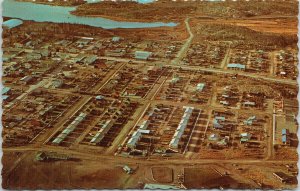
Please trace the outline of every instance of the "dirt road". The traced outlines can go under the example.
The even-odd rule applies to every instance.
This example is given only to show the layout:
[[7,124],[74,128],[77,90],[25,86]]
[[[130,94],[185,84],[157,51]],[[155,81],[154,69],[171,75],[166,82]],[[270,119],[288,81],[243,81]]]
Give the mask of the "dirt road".
[[189,48],[194,37],[194,35],[191,30],[189,23],[189,18],[186,18],[185,21],[186,28],[189,34],[189,38],[187,39],[185,43],[180,50],[177,55],[176,58],[171,61],[171,64],[174,65],[179,64],[179,63],[185,55],[188,50],[188,48]]

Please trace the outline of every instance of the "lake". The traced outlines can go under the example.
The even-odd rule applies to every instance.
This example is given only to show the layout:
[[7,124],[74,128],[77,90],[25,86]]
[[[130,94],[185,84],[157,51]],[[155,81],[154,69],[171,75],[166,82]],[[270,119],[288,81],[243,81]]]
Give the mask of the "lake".
[[[136,0],[136,2],[143,4],[150,3],[154,1],[155,0]],[[94,3],[104,1],[102,0],[86,0],[87,3]]]
[[[171,23],[155,22],[148,23],[144,22],[121,22],[103,18],[99,17],[90,17],[76,16],[69,13],[77,8],[75,7],[53,6],[28,2],[18,2],[14,0],[5,0],[2,4],[3,9],[3,13],[2,13],[4,17],[9,17],[16,18],[24,20],[29,20],[39,22],[69,23],[74,24],[81,24],[108,29],[121,28],[149,28],[166,26],[169,27],[173,27],[177,25],[176,23],[170,22]],[[149,2],[152,0],[143,0],[143,3]]]

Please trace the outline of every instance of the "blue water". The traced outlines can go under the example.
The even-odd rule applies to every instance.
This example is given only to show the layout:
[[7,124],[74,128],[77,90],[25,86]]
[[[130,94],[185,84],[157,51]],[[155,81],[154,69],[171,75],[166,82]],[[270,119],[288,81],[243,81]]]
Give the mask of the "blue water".
[[[143,4],[150,3],[154,1],[155,0],[134,0],[137,2]],[[102,0],[86,0],[87,3],[94,3],[104,1]]]
[[[64,23],[79,24],[83,24],[96,27],[101,27],[106,29],[121,28],[147,28],[160,27],[164,26],[173,27],[178,24],[171,22],[172,23],[155,22],[150,23],[138,22],[120,22],[102,18],[96,17],[88,17],[76,16],[69,13],[77,8],[75,7],[51,6],[49,5],[39,4],[28,2],[18,2],[14,0],[5,0],[2,4],[3,8],[3,13],[2,13],[4,17],[9,17],[16,18],[24,20],[30,20],[38,22],[45,22]],[[150,1],[152,0],[143,0],[144,3]]]
[[146,3],[144,4],[149,3],[150,3],[154,1],[155,0],[137,0],[138,3],[144,3],[142,4]]

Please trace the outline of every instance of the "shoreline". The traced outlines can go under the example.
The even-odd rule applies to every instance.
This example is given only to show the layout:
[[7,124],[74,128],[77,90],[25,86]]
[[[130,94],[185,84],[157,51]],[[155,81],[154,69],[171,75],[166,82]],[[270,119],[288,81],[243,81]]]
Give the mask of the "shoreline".
[[[149,20],[147,19],[133,19],[118,17],[114,16],[102,15],[101,14],[97,15],[87,15],[81,14],[76,12],[76,10],[74,11],[72,11],[69,13],[75,16],[85,17],[98,18],[102,18],[111,20],[119,22],[137,22],[150,23],[154,23],[158,22],[163,23],[174,23],[178,25],[174,26],[163,26],[166,27],[175,27],[183,23],[184,21],[184,19],[183,18],[179,20],[163,20],[159,21],[154,19]],[[156,28],[155,26],[154,28]]]
[[79,4],[75,5],[69,4],[68,1],[64,2],[47,2],[49,1],[45,2],[38,1],[26,0],[16,0],[14,1],[21,2],[25,2],[38,4],[45,5],[54,6],[69,7],[77,7],[77,6],[86,4],[86,2],[84,3]]

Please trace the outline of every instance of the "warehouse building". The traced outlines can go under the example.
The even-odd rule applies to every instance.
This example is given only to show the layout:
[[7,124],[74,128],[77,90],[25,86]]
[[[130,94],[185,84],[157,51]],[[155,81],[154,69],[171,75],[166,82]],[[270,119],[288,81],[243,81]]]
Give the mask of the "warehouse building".
[[107,120],[109,121],[106,121],[104,125],[102,127],[91,140],[90,143],[93,144],[98,144],[105,136],[111,128],[113,126],[114,122],[111,120]]
[[188,123],[188,121],[194,108],[192,107],[184,107],[185,109],[185,111],[179,124],[173,136],[172,140],[171,140],[169,145],[171,149],[178,149],[179,143],[179,142],[181,138],[184,133],[186,127]]
[[135,59],[146,60],[148,60],[152,54],[152,52],[142,51],[136,51],[135,54]]
[[245,70],[246,68],[246,66],[242,64],[238,64],[233,63],[229,64],[227,66],[228,69],[242,70]]
[[75,130],[75,129],[79,124],[80,123],[85,119],[86,115],[85,113],[79,113],[81,114],[77,117],[75,119],[71,124],[67,126],[67,128],[62,131],[52,142],[54,144],[59,145],[69,134]]

